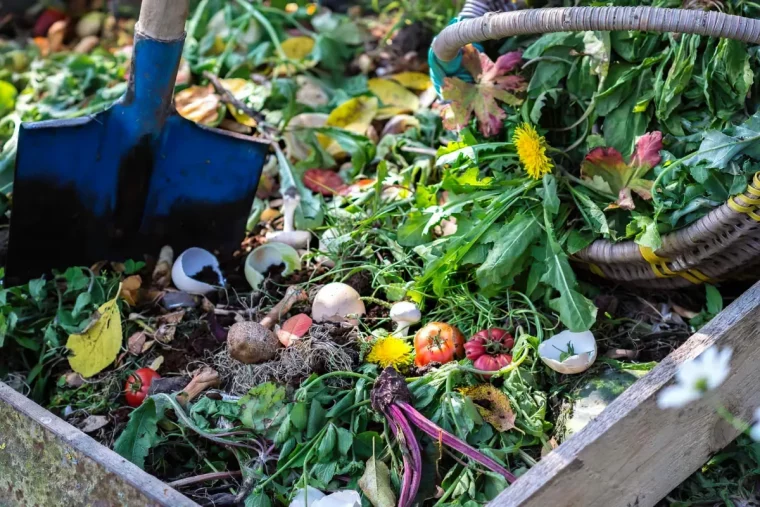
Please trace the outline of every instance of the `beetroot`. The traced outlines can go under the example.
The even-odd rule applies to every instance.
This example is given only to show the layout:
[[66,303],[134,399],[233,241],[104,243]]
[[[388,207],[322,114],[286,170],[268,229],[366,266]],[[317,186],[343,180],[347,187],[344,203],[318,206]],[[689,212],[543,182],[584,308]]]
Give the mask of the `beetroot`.
[[411,507],[417,495],[421,480],[422,467],[420,443],[415,439],[412,424],[435,440],[458,451],[474,461],[503,476],[511,483],[517,479],[514,475],[494,460],[484,455],[463,441],[428,420],[411,405],[411,394],[408,389],[404,378],[394,369],[390,367],[383,370],[375,382],[371,395],[372,408],[383,414],[395,432],[402,449],[404,469],[398,507]]

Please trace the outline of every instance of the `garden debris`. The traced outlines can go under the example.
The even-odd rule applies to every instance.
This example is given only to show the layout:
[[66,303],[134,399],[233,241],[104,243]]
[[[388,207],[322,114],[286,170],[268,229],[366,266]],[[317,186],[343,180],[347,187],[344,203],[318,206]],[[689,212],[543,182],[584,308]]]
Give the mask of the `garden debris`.
[[181,393],[177,395],[177,400],[180,404],[184,405],[193,400],[204,391],[208,389],[220,386],[220,377],[216,370],[210,367],[206,366],[193,373],[193,377],[189,384],[183,388]]
[[91,322],[82,334],[71,334],[66,342],[66,346],[72,353],[68,360],[71,367],[75,372],[79,373],[85,378],[91,377],[109,366],[117,357],[123,340],[122,335],[121,315],[117,304],[118,296],[99,307]]
[[82,432],[87,433],[92,433],[106,426],[110,422],[108,417],[104,416],[100,416],[90,415],[85,420],[80,423],[79,428]]
[[172,280],[171,277],[172,267],[174,260],[174,253],[172,247],[167,245],[161,248],[157,262],[152,274],[152,287],[159,290],[164,290],[170,285]]

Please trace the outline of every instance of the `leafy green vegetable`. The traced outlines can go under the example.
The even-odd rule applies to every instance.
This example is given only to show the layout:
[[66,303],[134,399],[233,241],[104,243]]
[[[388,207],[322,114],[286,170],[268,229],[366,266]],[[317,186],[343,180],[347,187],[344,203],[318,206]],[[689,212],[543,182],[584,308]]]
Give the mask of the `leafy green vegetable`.
[[239,400],[240,412],[240,421],[245,426],[264,436],[273,437],[286,414],[285,405],[285,388],[269,382],[254,387]]
[[143,404],[132,412],[127,426],[116,441],[114,445],[114,451],[140,468],[144,468],[145,460],[150,450],[160,442],[158,434],[158,421],[163,418],[163,413],[166,407],[164,403],[158,402],[152,397],[146,399]]

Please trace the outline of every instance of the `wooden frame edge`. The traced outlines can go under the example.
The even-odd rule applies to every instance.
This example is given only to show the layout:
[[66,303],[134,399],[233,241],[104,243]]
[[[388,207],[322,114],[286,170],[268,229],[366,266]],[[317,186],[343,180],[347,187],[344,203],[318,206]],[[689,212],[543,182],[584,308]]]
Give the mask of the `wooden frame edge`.
[[[749,422],[760,401],[760,282],[753,286],[645,376],[624,392],[594,420],[548,455],[490,503],[488,507],[529,507],[566,506],[601,507],[626,506],[646,507],[654,505],[716,453],[736,438],[738,431],[715,412],[715,403],[719,402],[735,415]],[[660,410],[656,404],[657,393],[674,379],[679,365],[698,356],[712,346],[732,348],[731,373],[722,385],[710,396],[679,409]]]

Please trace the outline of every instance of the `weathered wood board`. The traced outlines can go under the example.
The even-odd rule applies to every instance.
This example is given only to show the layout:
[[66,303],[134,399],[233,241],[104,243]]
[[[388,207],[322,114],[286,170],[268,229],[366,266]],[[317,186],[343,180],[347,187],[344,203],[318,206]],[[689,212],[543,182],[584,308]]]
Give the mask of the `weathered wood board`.
[[678,365],[697,357],[711,346],[732,347],[731,374],[714,394],[730,412],[750,422],[754,408],[760,407],[760,286],[759,282],[736,300],[707,325],[615,400],[594,420],[542,460],[491,503],[488,507],[557,507],[561,506],[588,507],[645,507],[654,505],[738,435],[738,431],[718,415],[707,398],[680,409],[661,410],[655,405],[659,390],[673,381]]
[[33,402],[0,382],[0,506],[47,507],[61,506],[72,507],[199,507],[195,503]]

